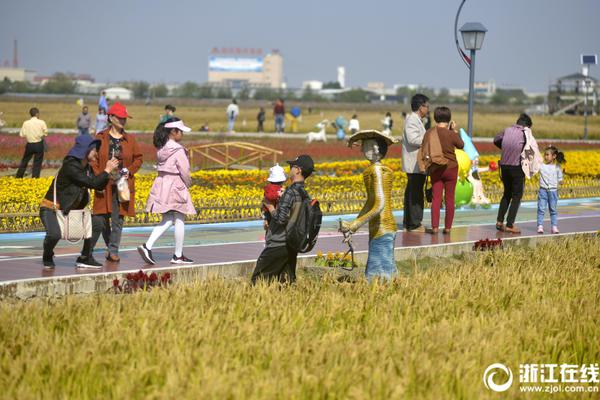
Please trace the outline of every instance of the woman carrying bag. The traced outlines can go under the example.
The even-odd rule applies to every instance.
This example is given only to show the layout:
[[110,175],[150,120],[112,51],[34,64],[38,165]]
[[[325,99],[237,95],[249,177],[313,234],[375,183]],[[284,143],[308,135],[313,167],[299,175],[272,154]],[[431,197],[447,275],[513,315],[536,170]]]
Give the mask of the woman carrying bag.
[[445,198],[445,221],[444,234],[450,234],[455,210],[455,191],[458,174],[458,165],[454,149],[464,149],[464,143],[457,132],[454,122],[451,122],[451,110],[447,107],[437,107],[434,111],[434,118],[436,126],[427,131],[424,137],[422,148],[431,149],[430,162],[427,169],[431,180],[432,190],[431,215],[432,228],[426,232],[434,234],[439,233],[440,213],[442,198]]
[[[117,102],[108,109],[109,127],[95,136],[101,143],[98,153],[97,161],[90,164],[96,174],[102,171],[113,156],[119,160],[119,165],[110,172],[110,179],[103,189],[94,191],[94,199],[92,221],[93,232],[91,245],[93,250],[101,234],[107,246],[106,259],[111,262],[120,262],[118,254],[124,221],[124,217],[135,217],[135,175],[142,166],[143,156],[134,135],[126,132],[125,127],[128,118],[131,118],[125,106]],[[117,184],[121,178],[125,181],[129,190],[129,197],[122,197],[123,193],[118,191]]]
[[[56,266],[53,260],[55,246],[64,235],[58,220],[57,213],[61,213],[67,217],[72,210],[81,210],[86,207],[90,199],[88,189],[100,190],[106,185],[109,179],[109,172],[118,165],[118,160],[112,159],[107,162],[104,171],[97,175],[93,174],[89,165],[97,159],[100,141],[94,139],[89,135],[81,135],[76,138],[75,144],[65,158],[61,167],[41,203],[40,212],[40,218],[46,230],[46,234],[43,244],[43,264],[45,268],[52,269]],[[77,258],[76,266],[82,268],[99,268],[103,265],[95,261],[91,253],[91,238],[85,238],[81,256]]]

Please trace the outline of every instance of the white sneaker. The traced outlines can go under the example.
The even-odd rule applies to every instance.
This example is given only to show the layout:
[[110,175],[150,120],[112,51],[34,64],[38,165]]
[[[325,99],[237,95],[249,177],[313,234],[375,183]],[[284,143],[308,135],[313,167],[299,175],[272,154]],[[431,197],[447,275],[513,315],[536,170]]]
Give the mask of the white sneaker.
[[543,234],[544,232],[544,230],[543,225],[539,225],[537,228],[537,233],[539,234]]
[[182,256],[180,257],[176,257],[174,254],[170,262],[172,263],[170,264],[193,264],[194,262],[194,261],[186,257],[182,254]]
[[552,234],[558,234],[559,232],[559,230],[557,226],[552,226],[551,231]]

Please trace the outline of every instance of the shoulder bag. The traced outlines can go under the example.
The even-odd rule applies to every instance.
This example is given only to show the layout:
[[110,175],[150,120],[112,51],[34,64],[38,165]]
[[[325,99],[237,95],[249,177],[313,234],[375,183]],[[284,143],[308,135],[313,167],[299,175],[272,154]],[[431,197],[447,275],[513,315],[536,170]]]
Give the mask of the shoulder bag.
[[73,244],[85,239],[91,238],[92,234],[91,210],[87,207],[81,210],[71,210],[67,216],[63,214],[62,210],[58,209],[56,190],[57,174],[54,179],[53,188],[53,197],[54,209],[61,232],[61,238]]

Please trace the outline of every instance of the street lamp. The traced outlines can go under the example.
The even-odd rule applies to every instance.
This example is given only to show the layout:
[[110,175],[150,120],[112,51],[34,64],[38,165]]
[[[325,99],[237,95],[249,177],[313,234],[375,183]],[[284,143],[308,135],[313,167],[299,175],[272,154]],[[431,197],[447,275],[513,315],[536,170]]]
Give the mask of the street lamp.
[[469,82],[468,111],[468,135],[472,138],[472,124],[473,110],[474,88],[475,57],[476,51],[481,49],[487,29],[480,23],[476,22],[467,22],[460,29],[465,49],[470,50],[470,54],[469,67],[470,71]]

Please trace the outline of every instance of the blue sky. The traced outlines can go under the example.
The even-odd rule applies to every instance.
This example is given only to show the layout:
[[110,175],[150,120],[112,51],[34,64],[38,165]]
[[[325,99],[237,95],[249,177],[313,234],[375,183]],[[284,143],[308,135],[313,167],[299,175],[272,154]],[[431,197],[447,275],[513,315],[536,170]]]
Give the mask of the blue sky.
[[[61,71],[93,74],[97,81],[142,80],[161,82],[207,81],[207,55],[212,47],[258,47],[267,50],[277,47],[284,56],[285,75],[289,86],[297,87],[305,80],[336,80],[336,66],[345,65],[347,85],[362,86],[371,81],[382,81],[388,86],[398,83],[411,83],[437,87],[459,88],[468,86],[468,72],[456,53],[453,36],[453,22],[460,0],[403,1],[373,1],[306,0],[302,1],[242,0],[219,1],[191,0],[158,1],[152,0],[78,0],[5,0],[0,15],[0,60],[12,60],[12,40],[18,38],[20,65],[37,70],[41,75]],[[520,86],[530,91],[545,91],[549,82],[558,77],[578,71],[580,53],[600,53],[600,0],[466,0],[459,24],[469,21],[479,21],[489,29],[483,47],[477,58],[476,80],[495,79],[498,85]],[[592,75],[600,76],[599,66],[592,69]]]

